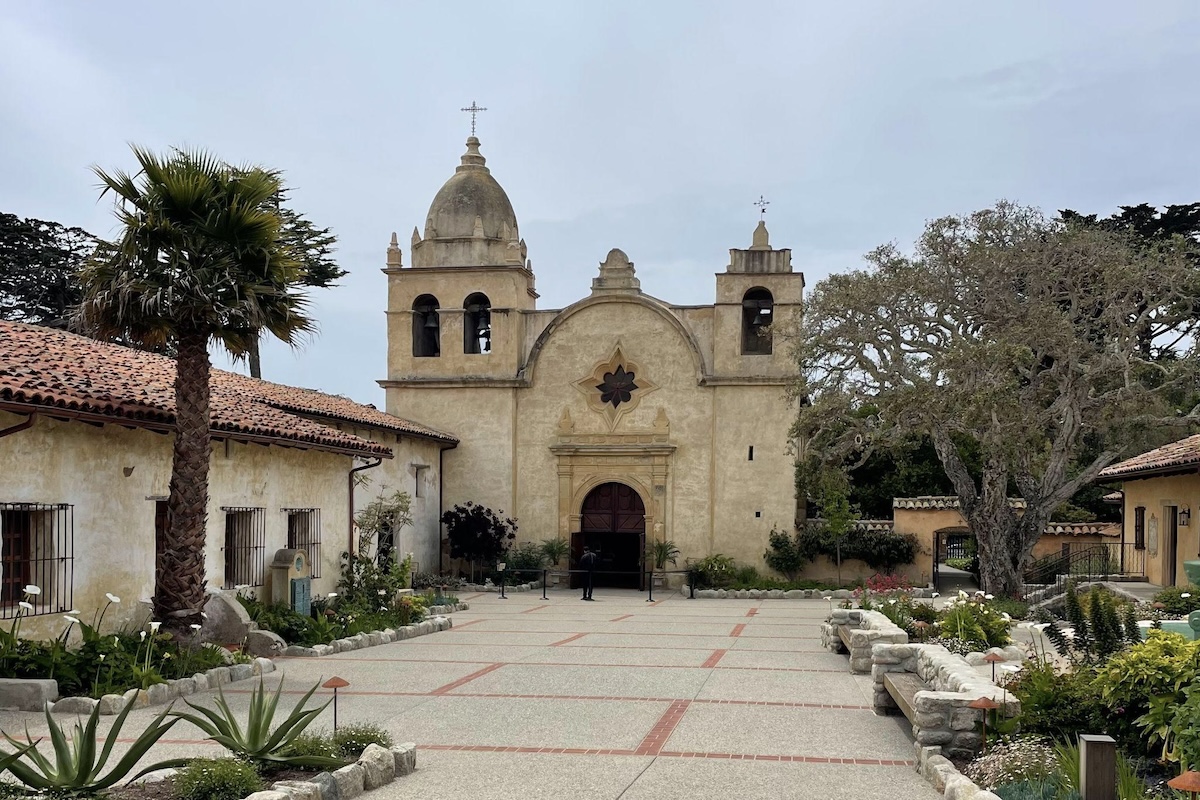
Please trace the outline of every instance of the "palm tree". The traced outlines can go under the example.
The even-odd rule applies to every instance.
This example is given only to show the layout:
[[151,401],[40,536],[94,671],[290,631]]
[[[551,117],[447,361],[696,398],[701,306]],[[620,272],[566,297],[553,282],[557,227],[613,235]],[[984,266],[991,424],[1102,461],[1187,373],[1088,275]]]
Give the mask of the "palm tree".
[[135,175],[95,168],[104,196],[112,192],[116,201],[115,215],[123,227],[118,240],[101,248],[80,274],[84,298],[76,318],[82,328],[95,335],[176,354],[175,393],[176,425],[165,544],[157,559],[154,615],[169,628],[186,635],[189,624],[198,623],[205,599],[204,547],[210,452],[210,342],[217,342],[235,355],[245,355],[261,329],[291,344],[314,325],[305,313],[306,297],[296,289],[303,273],[294,251],[281,242],[279,215],[269,200],[281,190],[278,173],[254,166],[234,168],[202,151],[174,151],[164,158],[136,146],[133,150],[141,170]]

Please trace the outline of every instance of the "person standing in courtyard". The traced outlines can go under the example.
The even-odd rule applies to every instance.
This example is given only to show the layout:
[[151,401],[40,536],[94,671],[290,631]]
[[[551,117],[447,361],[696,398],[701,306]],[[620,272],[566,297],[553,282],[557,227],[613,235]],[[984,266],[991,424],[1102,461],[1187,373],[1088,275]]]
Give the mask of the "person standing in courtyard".
[[580,559],[580,567],[586,571],[585,578],[584,591],[582,599],[586,601],[592,601],[595,568],[598,561],[598,556],[589,546],[585,546],[583,554]]

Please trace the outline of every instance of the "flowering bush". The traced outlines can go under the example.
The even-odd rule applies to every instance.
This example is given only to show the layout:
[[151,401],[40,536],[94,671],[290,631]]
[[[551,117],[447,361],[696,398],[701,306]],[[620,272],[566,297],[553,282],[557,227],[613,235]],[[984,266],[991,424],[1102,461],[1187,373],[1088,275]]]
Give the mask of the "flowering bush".
[[1002,741],[989,748],[986,754],[972,761],[964,770],[964,774],[983,789],[990,790],[1003,785],[1024,781],[1040,782],[1048,779],[1056,772],[1057,760],[1055,751],[1050,741],[1038,736],[1019,736]]
[[174,788],[180,800],[239,800],[264,788],[263,781],[251,764],[234,758],[196,759],[174,776]]
[[868,579],[864,586],[865,590],[878,594],[890,594],[898,592],[910,592],[913,587],[906,577],[877,573]]
[[1004,646],[1011,642],[1009,631],[1010,615],[996,610],[988,603],[991,597],[982,593],[968,595],[961,590],[955,599],[951,600],[941,612],[938,622],[934,625],[939,637],[959,640],[978,650]]

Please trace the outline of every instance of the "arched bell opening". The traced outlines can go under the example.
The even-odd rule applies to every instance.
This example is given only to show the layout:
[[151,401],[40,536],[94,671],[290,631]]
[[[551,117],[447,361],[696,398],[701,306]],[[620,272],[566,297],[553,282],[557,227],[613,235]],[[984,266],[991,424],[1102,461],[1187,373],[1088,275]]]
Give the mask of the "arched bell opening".
[[413,324],[412,339],[412,351],[414,357],[440,357],[440,316],[438,312],[439,304],[435,296],[428,294],[423,294],[415,299],[412,308],[412,320]]
[[492,335],[491,324],[491,306],[489,298],[483,293],[476,292],[468,296],[464,303],[464,319],[463,332],[464,338],[463,353],[468,354],[486,354],[491,352]]
[[743,297],[742,330],[742,355],[772,354],[772,335],[770,326],[773,321],[773,297],[770,291],[761,287],[756,287],[747,291]]

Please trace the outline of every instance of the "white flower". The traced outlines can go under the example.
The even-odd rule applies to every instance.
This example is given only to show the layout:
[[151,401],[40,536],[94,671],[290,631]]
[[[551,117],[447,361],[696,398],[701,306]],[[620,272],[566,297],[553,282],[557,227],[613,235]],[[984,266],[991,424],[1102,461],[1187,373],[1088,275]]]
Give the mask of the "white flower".
[[99,657],[99,659],[101,662],[105,660],[106,656],[105,654],[100,654]]
[[160,628],[162,624],[160,621],[151,621],[149,625],[151,632],[157,632]]
[[189,627],[193,630],[199,630],[203,627],[199,624],[192,623]]
[[33,611],[34,609],[33,605],[26,601],[23,600],[18,602],[19,607],[27,611]]
[[203,612],[200,613],[202,614],[200,614],[202,618],[207,619],[208,617],[207,613]]
[[1001,613],[1002,618],[1006,621],[1011,622],[1012,618],[1008,613],[1004,612]]
[[146,637],[147,633],[144,630],[139,632],[139,634],[140,640],[144,641]]
[[[74,624],[79,624],[79,619],[73,616],[69,613],[63,616],[69,623]],[[78,613],[77,611],[73,613]]]
[[36,596],[41,594],[41,589],[35,585],[29,584],[24,587],[24,593],[32,596]]
[[961,599],[965,599],[968,597],[967,593],[963,590],[960,589],[958,592],[958,598]]
[[888,601],[890,605],[893,605],[897,603],[897,600],[895,599],[889,599],[889,601]]
[[106,593],[106,599],[111,603],[115,604],[119,604],[121,601],[119,597],[111,593]]
[[1183,598],[1189,598],[1191,597],[1191,593],[1186,592],[1182,593],[1181,593],[1180,597]]
[[940,597],[940,593],[935,591],[931,594],[931,598],[938,598]]
[[994,599],[994,595],[992,594],[985,594],[983,599],[990,601]]
[[382,596],[386,594],[386,590],[381,589],[379,590],[378,591],[378,595]]
[[331,599],[339,596],[336,592],[331,592],[326,596]]
[[76,609],[73,609],[66,612],[65,613],[69,615],[76,616],[77,616],[81,613]]

